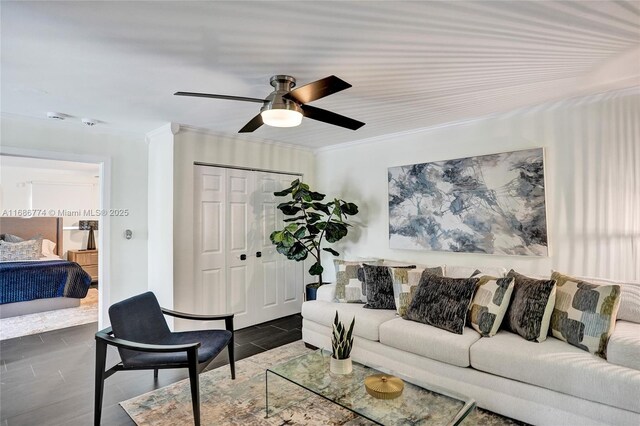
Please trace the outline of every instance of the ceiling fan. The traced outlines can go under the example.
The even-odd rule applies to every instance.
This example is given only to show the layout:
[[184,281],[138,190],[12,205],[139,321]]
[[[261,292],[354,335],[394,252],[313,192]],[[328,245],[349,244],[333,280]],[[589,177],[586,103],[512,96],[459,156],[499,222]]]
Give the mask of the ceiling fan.
[[294,89],[296,85],[296,78],[286,75],[275,75],[270,78],[270,84],[276,89],[263,99],[214,94],[187,92],[177,92],[173,95],[211,98],[261,103],[260,113],[253,118],[241,129],[239,133],[253,132],[264,124],[276,127],[294,127],[299,125],[304,117],[353,130],[361,128],[365,123],[319,108],[308,105],[308,103],[352,87],[350,84],[333,75]]

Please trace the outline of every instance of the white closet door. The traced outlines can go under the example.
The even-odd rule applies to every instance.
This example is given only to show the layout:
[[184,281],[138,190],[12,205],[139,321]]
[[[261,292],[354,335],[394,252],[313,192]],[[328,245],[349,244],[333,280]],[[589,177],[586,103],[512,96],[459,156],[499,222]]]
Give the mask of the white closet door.
[[256,172],[257,221],[259,230],[258,239],[259,246],[256,255],[255,269],[257,281],[257,295],[256,300],[259,317],[262,322],[300,312],[302,300],[303,263],[288,260],[282,255],[277,252],[269,237],[271,233],[277,229],[282,229],[284,216],[277,208],[279,201],[272,192],[281,190],[289,186],[294,177],[289,175],[261,172]]
[[199,295],[195,305],[201,314],[210,313],[227,313],[228,298],[226,280],[226,240],[225,236],[226,222],[226,169],[196,166],[194,188],[196,197],[196,205],[194,209],[195,249],[194,265],[195,269],[195,294]]
[[276,207],[279,202],[272,192],[286,188],[295,177],[290,175],[205,166],[195,166],[195,208],[194,245],[196,255],[194,260],[196,293],[200,312],[209,314],[234,313],[234,324],[237,329],[300,312],[302,301],[304,272],[302,263],[291,261],[277,253],[269,238],[271,232],[284,226],[283,215]]

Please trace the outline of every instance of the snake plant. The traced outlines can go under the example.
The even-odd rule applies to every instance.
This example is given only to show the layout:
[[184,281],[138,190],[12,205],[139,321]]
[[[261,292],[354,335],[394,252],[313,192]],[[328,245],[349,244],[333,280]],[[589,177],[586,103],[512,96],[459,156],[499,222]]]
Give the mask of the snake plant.
[[338,311],[336,313],[333,324],[332,343],[332,358],[340,360],[349,359],[353,344],[353,331],[355,323],[355,316],[353,319],[347,331],[344,324],[339,319]]

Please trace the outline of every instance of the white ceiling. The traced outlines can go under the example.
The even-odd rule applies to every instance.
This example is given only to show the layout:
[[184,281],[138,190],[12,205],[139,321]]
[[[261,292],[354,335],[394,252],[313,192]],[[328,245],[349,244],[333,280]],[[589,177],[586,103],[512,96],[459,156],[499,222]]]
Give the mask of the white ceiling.
[[[268,81],[271,74],[295,75],[300,85],[333,74],[351,83],[353,87],[312,104],[368,123],[355,132],[306,119],[298,128],[286,129],[263,127],[244,137],[296,144],[315,148],[482,116],[554,99],[629,85],[636,80],[620,79],[620,58],[640,49],[640,6],[637,1],[507,2],[250,2],[246,1],[184,2],[1,2],[1,108],[3,113],[42,118],[48,110],[100,120],[102,127],[144,133],[171,122],[234,134],[259,111],[259,104],[207,99],[175,97],[171,94],[179,90],[264,98],[271,90]],[[632,60],[632,74],[640,74],[640,65]]]

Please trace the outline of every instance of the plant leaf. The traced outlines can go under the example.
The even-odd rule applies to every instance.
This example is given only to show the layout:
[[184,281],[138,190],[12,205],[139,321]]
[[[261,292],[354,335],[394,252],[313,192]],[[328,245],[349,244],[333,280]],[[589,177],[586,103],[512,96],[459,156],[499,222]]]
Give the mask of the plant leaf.
[[309,271],[310,275],[314,276],[319,275],[324,271],[323,267],[322,267],[320,262],[316,262],[310,267]]
[[323,248],[322,250],[326,251],[334,255],[334,256],[338,256],[340,255],[339,252],[336,251],[330,248]]

